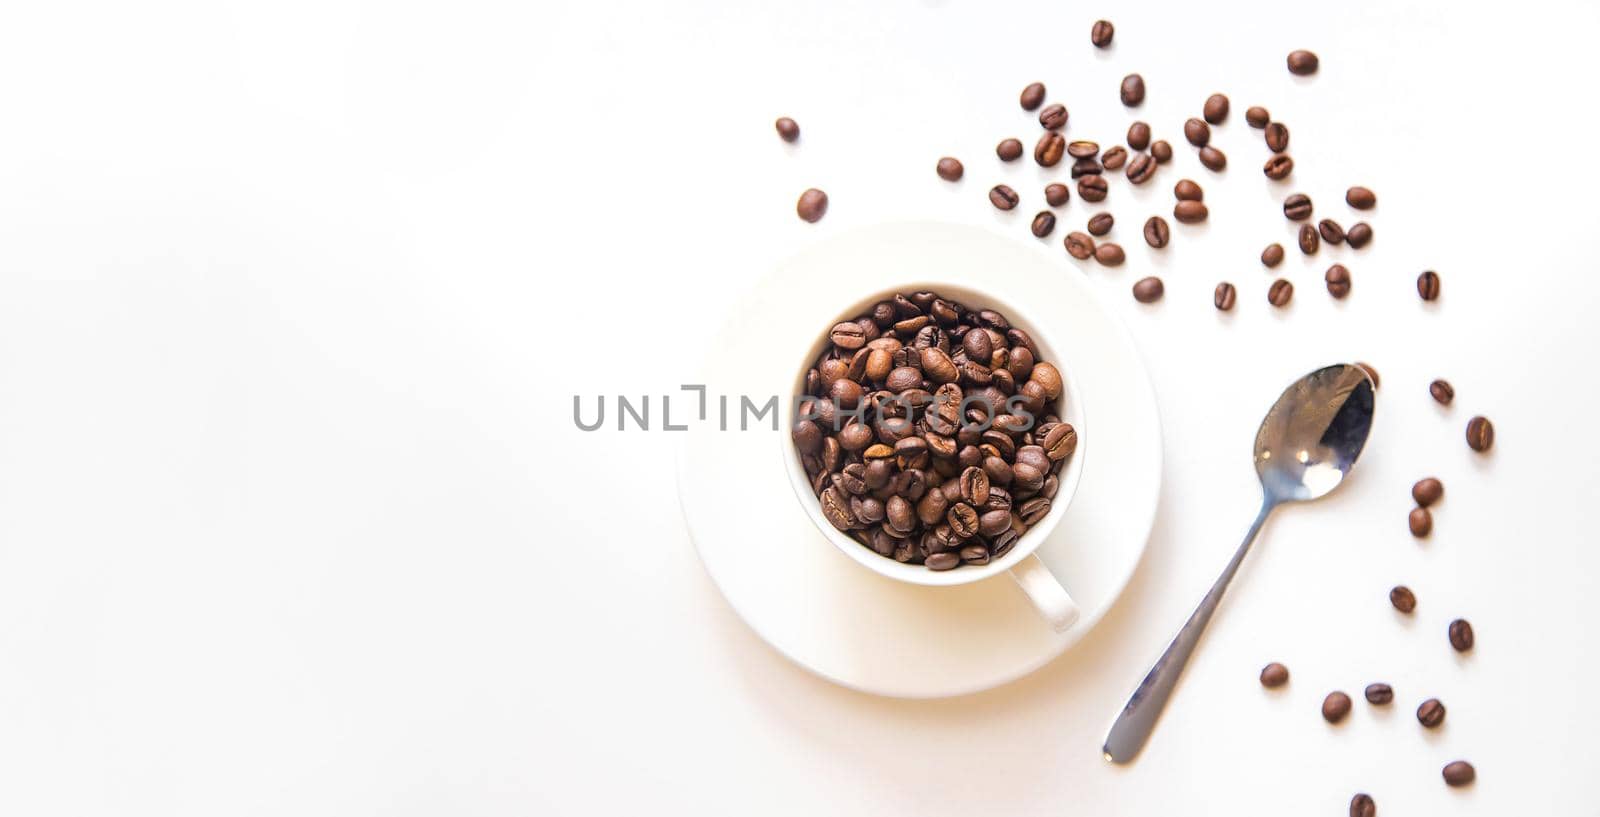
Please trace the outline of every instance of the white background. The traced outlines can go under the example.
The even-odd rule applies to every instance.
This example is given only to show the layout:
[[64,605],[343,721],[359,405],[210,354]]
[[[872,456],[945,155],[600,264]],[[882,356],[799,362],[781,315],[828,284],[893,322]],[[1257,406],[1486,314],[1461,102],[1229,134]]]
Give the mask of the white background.
[[[16,815],[411,814],[1342,814],[1352,792],[1373,792],[1384,815],[1595,814],[1596,550],[1587,521],[1600,497],[1595,474],[1594,51],[1600,12],[1589,2],[1132,4],[926,2],[505,4],[317,1],[271,3],[9,3],[0,22],[0,811]],[[672,434],[575,430],[571,395],[663,394],[690,380],[726,304],[788,252],[845,227],[925,216],[1025,231],[1049,172],[993,160],[998,139],[1039,133],[1015,96],[1036,78],[1072,110],[1068,135],[1116,143],[1133,117],[1116,99],[1127,71],[1147,77],[1146,118],[1179,156],[1138,192],[1116,177],[1108,203],[1130,261],[1115,271],[1061,260],[1113,293],[1150,366],[1165,425],[1164,497],[1147,558],[1123,599],[1085,642],[1029,679],[966,699],[917,703],[875,699],[817,681],[759,642],[704,578],[676,507]],[[1224,563],[1258,501],[1247,449],[1261,412],[1289,379],[1321,363],[1367,359],[1382,373],[1377,430],[1351,484],[1325,502],[1280,513],[1241,575],[1147,752],[1133,767],[1107,767],[1096,750],[1113,713]],[[1357,182],[1379,192],[1373,245],[1300,258],[1277,202],[1293,188],[1348,225],[1342,190]],[[1185,175],[1205,185],[1212,219],[1150,252],[1136,230]],[[1232,162],[1220,177],[1200,168],[1180,127],[1218,89],[1235,103],[1215,138]],[[1241,114],[1257,103],[1291,126],[1295,178],[1274,186],[1258,173],[1267,153]],[[1406,532],[1410,482],[1430,473],[1447,484],[1430,541]],[[1297,297],[1286,312],[1267,308],[1259,248],[1283,240]],[[1467,451],[1461,429],[1474,412],[1494,418],[1499,442],[1487,458]],[[795,196],[813,184],[832,194],[831,212],[816,226],[793,217]],[[1317,707],[1337,687],[1359,698],[1347,724],[1328,728]],[[1122,295],[1150,270],[1167,278],[1167,299],[1147,308]],[[1334,304],[1319,281],[1333,259],[1352,268],[1355,293]],[[1475,623],[1477,650],[1457,657],[1443,635],[1457,614]],[[1478,766],[1474,788],[1447,790],[1438,769],[1459,756]],[[1426,734],[1411,713],[1430,694],[1450,707],[1445,728]],[[1282,57],[1299,46],[1323,57],[1314,79],[1291,78]],[[997,215],[983,193],[1001,179],[1022,191],[1023,207]],[[1269,659],[1292,667],[1288,689],[1266,694],[1254,677]],[[1421,599],[1413,620],[1395,615],[1384,597],[1403,580]],[[1443,275],[1444,297],[1425,308],[1412,282],[1427,267]],[[1089,23],[1103,14],[1118,24],[1114,49],[1090,48]],[[932,174],[941,154],[965,159],[968,179],[950,186]],[[1241,289],[1233,315],[1215,313],[1209,293],[1224,278]],[[1358,701],[1374,679],[1397,687],[1391,712]],[[1425,385],[1443,375],[1458,388],[1453,408],[1434,406]],[[802,142],[786,147],[770,127],[784,113],[802,122]],[[1075,199],[1060,215],[1077,229],[1091,210]]]

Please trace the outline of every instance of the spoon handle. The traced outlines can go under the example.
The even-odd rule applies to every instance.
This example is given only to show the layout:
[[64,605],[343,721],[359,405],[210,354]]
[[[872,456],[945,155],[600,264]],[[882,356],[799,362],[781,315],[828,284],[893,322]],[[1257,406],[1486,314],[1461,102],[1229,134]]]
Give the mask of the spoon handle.
[[1189,659],[1229,585],[1274,506],[1269,500],[1265,502],[1230,562],[1183,627],[1132,695],[1109,732],[1103,747],[1105,759],[1115,763],[1127,763],[1135,757],[1147,741]]

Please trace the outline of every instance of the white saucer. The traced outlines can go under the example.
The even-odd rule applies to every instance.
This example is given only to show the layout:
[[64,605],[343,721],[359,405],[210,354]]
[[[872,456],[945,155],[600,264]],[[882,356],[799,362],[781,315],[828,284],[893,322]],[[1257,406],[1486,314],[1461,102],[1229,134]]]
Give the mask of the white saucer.
[[[909,222],[862,229],[817,244],[783,264],[743,300],[711,349],[702,380],[707,387],[712,422],[690,424],[678,460],[679,493],[690,534],[711,577],[738,613],[762,638],[802,667],[849,688],[893,697],[928,698],[967,694],[1007,683],[1034,671],[1075,643],[1099,621],[1128,582],[1144,551],[1159,497],[1162,453],[1158,412],[1146,370],[1129,336],[1077,269],[1038,245],[967,225]],[[788,483],[779,445],[789,445],[766,417],[739,431],[739,395],[748,395],[757,407],[778,394],[781,411],[787,411],[793,370],[832,317],[864,293],[928,279],[958,281],[1028,308],[1033,322],[1047,325],[1079,382],[1093,436],[1080,487],[1059,527],[1037,552],[1080,605],[1079,621],[1065,633],[1054,633],[1005,575],[958,587],[915,587],[874,574],[843,555],[813,526]],[[716,396],[728,395],[728,431],[718,430]]]

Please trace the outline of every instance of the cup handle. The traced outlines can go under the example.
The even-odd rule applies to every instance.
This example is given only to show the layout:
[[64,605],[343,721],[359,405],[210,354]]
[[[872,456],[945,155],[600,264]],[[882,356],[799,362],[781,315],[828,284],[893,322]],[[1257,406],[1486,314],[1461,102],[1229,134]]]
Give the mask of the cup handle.
[[1036,555],[1030,555],[1008,571],[1020,588],[1056,632],[1064,632],[1076,622],[1079,612],[1075,603],[1062,585]]

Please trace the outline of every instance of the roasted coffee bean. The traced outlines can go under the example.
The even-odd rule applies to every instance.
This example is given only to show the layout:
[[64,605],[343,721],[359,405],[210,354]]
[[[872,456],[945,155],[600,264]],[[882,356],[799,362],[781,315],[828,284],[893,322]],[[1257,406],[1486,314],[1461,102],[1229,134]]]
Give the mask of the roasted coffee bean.
[[1197,118],[1189,118],[1184,125],[1183,130],[1186,140],[1196,147],[1203,147],[1209,142],[1210,130],[1206,122]]
[[980,506],[987,502],[990,489],[990,483],[987,475],[980,467],[969,467],[962,471],[958,479],[959,490],[962,501],[975,507]]
[[1289,196],[1284,200],[1283,209],[1286,218],[1295,221],[1304,221],[1310,217],[1313,207],[1311,199],[1304,194],[1296,193]]
[[1066,185],[1058,183],[1050,183],[1045,189],[1045,197],[1048,205],[1052,207],[1059,207],[1067,204],[1070,199],[1070,188]]
[[1141,153],[1134,156],[1126,166],[1125,175],[1130,182],[1137,185],[1144,184],[1152,177],[1157,167],[1157,163],[1151,155]]
[[1323,717],[1331,724],[1336,724],[1343,720],[1349,713],[1352,707],[1352,701],[1346,693],[1335,691],[1326,696],[1321,709]]
[[960,549],[959,553],[962,564],[976,565],[985,565],[992,559],[987,547],[981,544],[973,544]]
[[1289,141],[1289,129],[1280,122],[1270,122],[1264,129],[1264,139],[1270,150],[1275,153],[1282,153],[1286,151]]
[[1286,178],[1292,173],[1294,166],[1294,160],[1286,154],[1275,154],[1263,164],[1263,172],[1271,180],[1282,180]]
[[1058,130],[1066,125],[1069,117],[1069,113],[1065,106],[1059,103],[1054,103],[1043,108],[1040,113],[1038,119],[1041,126],[1048,130]]
[[1088,221],[1086,226],[1087,230],[1091,235],[1097,236],[1103,236],[1110,232],[1114,225],[1114,217],[1109,213],[1100,213],[1091,217]]
[[996,208],[1004,211],[1008,211],[1016,207],[1020,200],[1019,195],[1010,187],[1004,184],[998,184],[989,190],[989,199]]
[[1151,130],[1148,124],[1142,121],[1136,121],[1129,126],[1126,136],[1126,140],[1130,149],[1137,151],[1144,151],[1150,146],[1151,136]]
[[1466,429],[1466,437],[1469,447],[1473,450],[1481,453],[1490,450],[1494,441],[1494,429],[1492,424],[1487,418],[1480,416],[1475,416],[1469,422]]
[[1310,255],[1315,254],[1320,246],[1320,237],[1316,228],[1310,224],[1302,224],[1298,232],[1298,245],[1303,254]]
[[1053,401],[1062,395],[1064,387],[1064,380],[1059,370],[1054,364],[1040,360],[1035,355],[1036,361],[1028,373],[1029,379],[1038,384],[1044,391],[1047,398]]
[[1427,508],[1442,498],[1444,490],[1442,483],[1439,479],[1432,477],[1427,477],[1415,483],[1412,489],[1412,496],[1419,507]]
[[953,182],[961,179],[964,174],[964,167],[960,161],[952,157],[943,157],[937,161],[936,170],[937,175],[944,180]]
[[1320,235],[1323,240],[1331,244],[1338,244],[1343,242],[1346,236],[1342,227],[1336,222],[1330,219],[1324,219],[1319,222],[1317,229]]
[[1078,439],[1077,433],[1074,427],[1067,423],[1059,423],[1052,427],[1041,440],[1041,445],[1045,449],[1047,458],[1053,462],[1059,462],[1065,460],[1075,452]]
[[1151,216],[1145,223],[1143,230],[1144,237],[1148,245],[1154,248],[1164,248],[1168,244],[1170,237],[1170,229],[1166,221],[1159,216]]
[[1208,97],[1203,106],[1203,116],[1206,122],[1214,125],[1222,123],[1228,115],[1230,106],[1229,100],[1225,95],[1218,93]]
[[1034,235],[1041,238],[1046,237],[1052,232],[1056,223],[1056,218],[1054,214],[1049,211],[1040,211],[1034,218],[1031,225],[1031,230]]
[[1105,169],[1114,171],[1124,167],[1128,160],[1128,151],[1123,147],[1119,145],[1108,149],[1100,158],[1101,164]]
[[1420,724],[1426,728],[1433,729],[1441,725],[1445,718],[1446,710],[1440,701],[1431,697],[1423,702],[1416,711],[1416,717]]
[[1208,145],[1199,150],[1199,159],[1203,166],[1215,172],[1219,172],[1225,168],[1227,160],[1225,154],[1214,146]]
[[1164,140],[1155,140],[1150,147],[1150,154],[1156,160],[1158,164],[1164,164],[1171,160],[1173,155],[1173,151],[1170,144]]
[[1283,248],[1279,243],[1274,243],[1267,246],[1263,251],[1260,258],[1263,265],[1269,268],[1273,268],[1279,265],[1284,258],[1285,253]]
[[973,507],[967,504],[958,502],[952,505],[946,513],[946,523],[950,525],[951,531],[963,539],[967,539],[978,534],[979,515]]
[[1152,303],[1160,299],[1164,292],[1164,286],[1160,278],[1153,276],[1141,279],[1134,284],[1132,290],[1134,298],[1141,303]]
[[866,342],[866,335],[860,324],[853,322],[841,322],[833,327],[829,335],[829,339],[836,347],[846,350],[853,350],[861,348]]
[[1230,282],[1220,282],[1214,290],[1214,307],[1220,311],[1231,311],[1236,301],[1236,289]]
[[830,487],[822,493],[819,499],[824,517],[837,529],[841,531],[848,531],[857,526],[857,521],[850,510],[847,496],[844,491],[836,487]]
[[1287,305],[1293,297],[1293,286],[1289,281],[1279,278],[1269,288],[1268,301],[1272,306],[1281,308]]
[[1350,227],[1346,233],[1346,240],[1351,248],[1360,249],[1371,241],[1373,233],[1372,228],[1366,222],[1358,222]]
[[1019,517],[1024,524],[1031,526],[1038,523],[1049,512],[1051,505],[1051,500],[1041,496],[1036,496],[1022,503],[1019,507],[1017,512]]
[[1208,215],[1208,210],[1204,202],[1192,200],[1181,200],[1176,203],[1173,212],[1175,219],[1181,223],[1193,224],[1205,221]]
[[1034,158],[1039,165],[1045,167],[1051,167],[1059,163],[1066,149],[1066,139],[1060,134],[1053,131],[1046,131],[1039,139],[1034,150]]
[[1346,203],[1353,208],[1360,210],[1372,209],[1376,202],[1376,197],[1374,192],[1366,187],[1358,186],[1352,186],[1346,192]]
[[1067,154],[1075,158],[1087,158],[1096,156],[1099,152],[1099,145],[1095,142],[1088,140],[1076,140],[1069,143],[1066,148]]
[[1097,20],[1091,28],[1091,41],[1094,46],[1104,49],[1111,45],[1114,34],[1114,26],[1108,20]]
[[1071,232],[1065,238],[1064,245],[1069,255],[1080,260],[1086,260],[1094,254],[1095,243],[1089,235],[1079,232]]
[[1138,106],[1144,101],[1146,90],[1143,78],[1138,74],[1129,74],[1122,81],[1120,91],[1121,102],[1126,106],[1133,107]]
[[1182,179],[1174,186],[1174,195],[1177,200],[1184,200],[1203,201],[1204,197],[1204,192],[1200,185],[1193,181],[1188,179]]
[[1349,810],[1349,817],[1377,817],[1377,812],[1374,800],[1370,795],[1363,793],[1358,793],[1351,800]]
[[796,211],[798,216],[803,220],[810,223],[814,223],[821,219],[826,212],[828,205],[828,197],[823,191],[813,188],[803,191],[797,202]]
[[1247,109],[1245,116],[1247,124],[1253,128],[1260,129],[1265,127],[1270,122],[1270,114],[1264,107],[1256,106],[1252,106]]
[[1015,138],[1006,138],[998,143],[996,149],[996,154],[1002,161],[1007,162],[1013,161],[1021,157],[1023,150],[1023,146],[1020,140]]
[[1303,76],[1315,73],[1320,65],[1317,55],[1307,50],[1295,50],[1290,53],[1286,60],[1288,69],[1292,74]]
[[1416,604],[1415,594],[1406,586],[1400,585],[1391,589],[1389,599],[1396,610],[1408,614],[1414,611]]
[[1368,685],[1364,691],[1364,696],[1369,703],[1376,705],[1385,705],[1392,702],[1394,695],[1392,687],[1385,683],[1374,683]]
[[798,140],[800,133],[799,125],[792,118],[786,117],[781,117],[776,120],[775,125],[776,131],[784,141],[792,143]]
[[1450,383],[1442,379],[1437,379],[1430,383],[1429,390],[1430,394],[1435,401],[1442,405],[1450,405],[1454,398],[1454,390]]
[[985,511],[980,515],[979,526],[979,532],[986,537],[993,537],[1009,528],[1011,522],[1009,509],[995,509]]
[[1378,389],[1381,385],[1381,379],[1378,371],[1370,364],[1365,362],[1357,361],[1354,365],[1362,369],[1372,382],[1372,386],[1374,390]]
[[1467,652],[1473,648],[1475,641],[1473,629],[1469,622],[1464,619],[1455,619],[1448,625],[1448,635],[1451,646],[1458,652]]
[[956,553],[944,552],[929,555],[924,562],[925,566],[931,570],[938,571],[953,569],[961,564],[961,557]]
[[1079,179],[1077,184],[1078,194],[1081,199],[1090,202],[1097,202],[1102,201],[1107,197],[1108,185],[1105,179],[1098,175],[1090,175]]
[[822,432],[819,426],[810,419],[796,421],[793,425],[791,431],[791,437],[798,451],[806,455],[818,455],[822,448]]
[[1097,245],[1094,252],[1095,259],[1103,266],[1113,267],[1122,265],[1125,260],[1125,253],[1122,247],[1115,243],[1105,242]]
[[1325,282],[1329,293],[1336,299],[1342,299],[1348,295],[1351,290],[1351,277],[1347,268],[1340,264],[1334,264],[1328,268],[1325,274]]
[[1289,681],[1289,671],[1286,666],[1280,663],[1274,662],[1265,666],[1260,673],[1260,683],[1267,688],[1274,688],[1281,687]]
[[1463,760],[1457,760],[1446,764],[1442,770],[1443,779],[1450,787],[1461,787],[1471,784],[1475,779],[1475,769],[1471,764]]
[[1035,82],[1026,86],[1022,91],[1019,97],[1019,102],[1023,110],[1031,112],[1039,108],[1046,96],[1046,88],[1044,84]]
[[1420,298],[1425,301],[1435,301],[1440,295],[1440,277],[1435,271],[1425,271],[1418,276],[1417,283],[1417,290]]
[[1090,175],[1100,175],[1103,171],[1102,165],[1095,158],[1082,158],[1074,161],[1070,173],[1071,178],[1077,179]]

